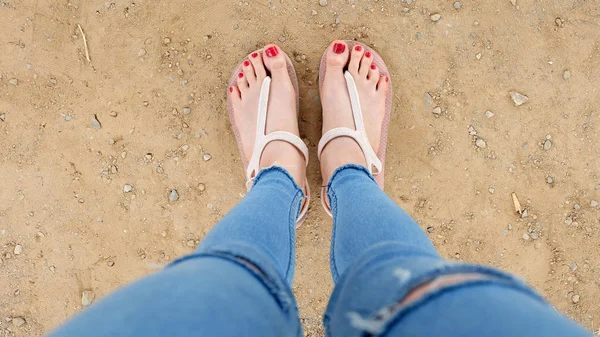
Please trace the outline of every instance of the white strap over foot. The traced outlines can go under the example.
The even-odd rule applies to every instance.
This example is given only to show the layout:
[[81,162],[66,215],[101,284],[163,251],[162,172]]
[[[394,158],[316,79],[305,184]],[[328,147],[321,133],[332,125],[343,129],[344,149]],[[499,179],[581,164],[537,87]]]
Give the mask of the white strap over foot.
[[[271,78],[267,76],[263,81],[259,98],[257,122],[256,137],[253,152],[247,167],[246,174],[247,181],[246,184],[247,189],[250,190],[256,175],[260,169],[260,160],[266,146],[273,141],[284,141],[296,147],[303,155],[307,166],[309,158],[308,149],[305,143],[297,136],[289,132],[283,131],[277,131],[266,134],[266,130],[267,112],[270,88]],[[305,216],[307,212],[310,199],[310,191],[307,179],[305,183],[306,193],[306,199],[303,203],[301,211],[296,223],[301,222]]]
[[[330,130],[323,135],[318,146],[318,158],[320,159],[322,152],[326,145],[334,139],[341,137],[348,137],[353,139],[360,147],[365,157],[366,165],[369,172],[375,176],[382,172],[383,166],[375,151],[369,141],[367,135],[362,114],[358,92],[352,75],[347,70],[344,75],[346,82],[351,104],[355,127],[355,130],[345,127],[341,127]],[[329,215],[332,216],[331,210],[327,205],[325,201],[325,191],[327,182],[324,182],[321,191],[321,201],[324,208]]]

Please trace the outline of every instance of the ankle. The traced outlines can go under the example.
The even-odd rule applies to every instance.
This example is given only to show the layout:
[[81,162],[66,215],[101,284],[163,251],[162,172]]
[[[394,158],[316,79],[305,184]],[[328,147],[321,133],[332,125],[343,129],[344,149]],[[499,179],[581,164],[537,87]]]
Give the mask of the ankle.
[[297,185],[304,191],[306,191],[305,187],[306,177],[306,165],[303,154],[294,146],[284,141],[275,141],[268,144],[265,148],[262,154],[260,164],[261,169],[275,165],[283,167],[292,177]]
[[328,184],[331,177],[337,168],[341,167],[348,164],[353,164],[366,166],[366,163],[364,155],[360,147],[353,139],[346,137],[340,137],[333,140],[325,146],[321,155],[321,169],[323,180],[323,184]]

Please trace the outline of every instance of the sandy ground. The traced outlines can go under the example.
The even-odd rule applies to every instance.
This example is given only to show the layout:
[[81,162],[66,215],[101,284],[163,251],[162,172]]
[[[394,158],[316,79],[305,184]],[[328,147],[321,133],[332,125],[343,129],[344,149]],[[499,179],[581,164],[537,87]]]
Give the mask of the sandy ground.
[[[462,1],[458,10],[452,1],[414,0],[369,1],[333,0],[321,7],[317,1],[265,0],[249,1],[138,0],[134,1],[1,0],[0,13],[0,336],[40,336],[82,309],[82,292],[97,301],[118,287],[153,272],[170,261],[189,252],[244,193],[244,176],[225,108],[226,81],[233,67],[250,51],[275,41],[294,59],[300,83],[301,134],[311,142],[310,184],[316,192],[320,183],[316,153],[321,121],[316,69],[322,52],[332,39],[355,39],[375,47],[387,62],[396,89],[387,162],[386,191],[423,226],[444,257],[502,268],[524,277],[559,310],[599,333],[600,239],[600,100],[600,3],[594,0]],[[322,336],[321,317],[332,289],[328,260],[331,221],[314,200],[309,219],[298,232],[297,268],[294,286],[307,336]],[[528,214],[516,215],[510,193],[515,192]],[[530,100],[519,107],[512,102],[510,90],[526,95]],[[86,36],[92,63],[87,63],[79,23]],[[177,190],[179,201],[169,201],[172,188]],[[102,128],[94,128],[94,115]]]

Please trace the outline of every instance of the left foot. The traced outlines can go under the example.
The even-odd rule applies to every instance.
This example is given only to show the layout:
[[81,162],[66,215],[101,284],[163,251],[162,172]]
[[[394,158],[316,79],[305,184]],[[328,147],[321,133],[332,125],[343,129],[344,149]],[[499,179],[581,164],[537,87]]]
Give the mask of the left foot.
[[[263,48],[263,53],[257,52],[252,53],[243,61],[242,70],[237,76],[237,81],[229,89],[228,97],[231,101],[233,109],[233,117],[240,136],[246,161],[250,160],[254,147],[256,133],[259,98],[263,81],[268,74],[272,78],[267,111],[266,134],[276,131],[287,131],[299,137],[297,110],[296,112],[296,93],[288,72],[285,53],[276,45],[270,44]],[[298,149],[289,143],[279,140],[269,143],[265,148],[260,160],[260,169],[276,164],[285,168],[301,188],[305,190],[306,172],[306,165],[304,157]]]

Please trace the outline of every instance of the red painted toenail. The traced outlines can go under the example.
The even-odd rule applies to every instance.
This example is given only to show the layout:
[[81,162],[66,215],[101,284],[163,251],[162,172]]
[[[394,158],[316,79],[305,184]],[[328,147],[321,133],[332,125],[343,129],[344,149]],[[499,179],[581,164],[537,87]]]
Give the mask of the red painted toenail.
[[376,65],[372,64],[371,67],[372,70],[375,70],[376,69]]
[[245,75],[241,72],[239,74],[238,72],[238,77],[241,78]]
[[368,51],[366,52],[365,53],[364,55],[368,58],[371,57],[371,53]]
[[249,66],[250,64],[250,62],[246,60],[246,62],[245,60],[243,64],[245,65],[243,66]]
[[265,53],[267,57],[274,57],[278,55],[278,51],[277,47],[273,46],[265,50]]
[[255,52],[251,54],[252,58],[256,58],[258,55],[259,54]]
[[355,47],[356,52],[357,51],[361,51],[362,49],[362,47],[358,45],[356,46]]
[[333,51],[337,54],[341,54],[345,51],[346,47],[344,44],[339,43],[335,43],[333,47]]
[[229,92],[232,93],[233,91],[233,87],[229,87]]
[[389,77],[386,77],[385,80],[387,82],[389,82]]

